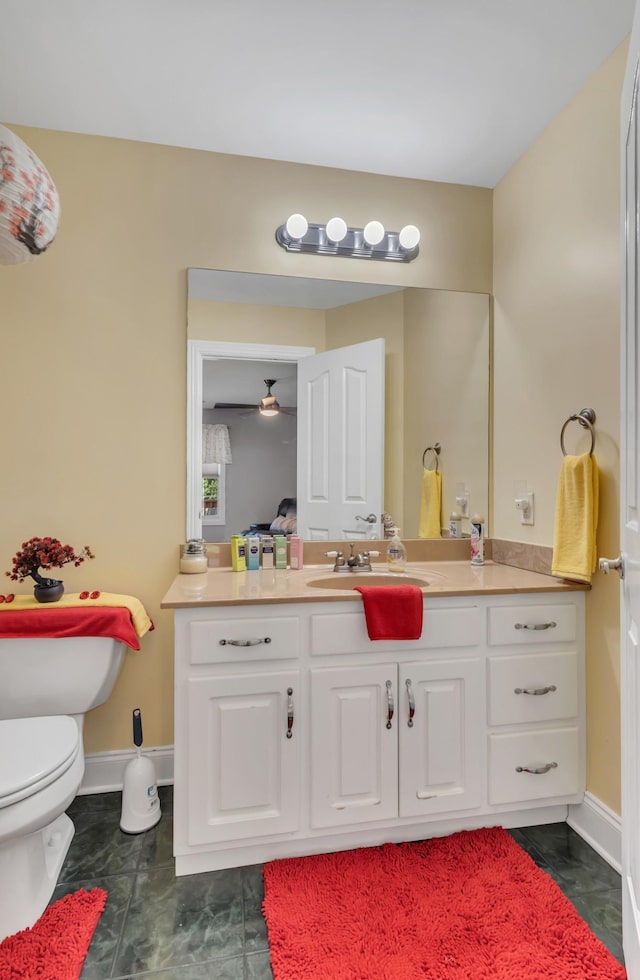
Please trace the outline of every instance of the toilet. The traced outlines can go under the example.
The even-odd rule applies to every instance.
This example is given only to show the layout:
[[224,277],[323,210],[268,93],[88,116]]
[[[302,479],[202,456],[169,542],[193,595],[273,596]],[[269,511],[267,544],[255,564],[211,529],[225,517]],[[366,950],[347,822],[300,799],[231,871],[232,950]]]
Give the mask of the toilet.
[[49,902],[74,833],[73,823],[65,812],[81,786],[85,765],[82,733],[85,713],[103,703],[110,695],[122,664],[126,645],[110,638],[76,636],[67,638],[38,638],[0,639],[0,828],[0,940],[35,923]]

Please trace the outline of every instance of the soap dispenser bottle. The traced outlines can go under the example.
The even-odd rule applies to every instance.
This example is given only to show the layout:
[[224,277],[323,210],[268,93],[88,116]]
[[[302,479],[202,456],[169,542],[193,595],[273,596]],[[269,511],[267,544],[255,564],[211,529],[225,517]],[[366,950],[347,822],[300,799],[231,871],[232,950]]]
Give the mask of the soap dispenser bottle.
[[407,559],[406,549],[399,536],[399,528],[394,526],[392,536],[387,547],[387,556],[388,570],[392,572],[404,572]]

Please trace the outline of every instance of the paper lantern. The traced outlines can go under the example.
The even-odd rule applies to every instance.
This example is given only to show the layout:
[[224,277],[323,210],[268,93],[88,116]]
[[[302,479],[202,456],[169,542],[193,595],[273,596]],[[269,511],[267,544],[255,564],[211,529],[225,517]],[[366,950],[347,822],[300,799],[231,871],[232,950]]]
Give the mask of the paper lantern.
[[0,125],[0,264],[9,265],[27,261],[45,251],[54,239],[58,228],[60,209],[58,194],[51,177],[42,163],[29,147],[11,131]]

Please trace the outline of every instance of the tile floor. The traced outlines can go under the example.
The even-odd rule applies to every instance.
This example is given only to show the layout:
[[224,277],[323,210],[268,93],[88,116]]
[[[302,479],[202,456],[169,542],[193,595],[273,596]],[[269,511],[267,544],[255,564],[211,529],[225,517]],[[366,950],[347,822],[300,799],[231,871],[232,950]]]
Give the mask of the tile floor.
[[[176,878],[172,866],[172,792],[169,786],[160,789],[162,817],[156,828],[136,836],[124,835],[119,828],[121,793],[76,797],[69,811],[77,830],[52,901],[80,888],[103,887],[110,893],[81,974],[81,980],[108,980],[138,978],[153,980],[267,980],[271,977],[266,929],[261,912],[262,890],[261,866],[255,866]],[[516,840],[558,884],[609,950],[622,962],[620,876],[564,823],[512,831]]]

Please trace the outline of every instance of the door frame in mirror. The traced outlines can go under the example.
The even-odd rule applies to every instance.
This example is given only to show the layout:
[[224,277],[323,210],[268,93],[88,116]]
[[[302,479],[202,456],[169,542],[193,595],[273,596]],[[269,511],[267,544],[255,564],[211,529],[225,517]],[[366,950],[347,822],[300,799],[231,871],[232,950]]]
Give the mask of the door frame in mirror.
[[203,397],[203,362],[208,359],[223,359],[297,362],[301,358],[317,353],[315,348],[199,340],[187,340],[187,410],[186,497],[186,539],[202,537],[201,500]]

